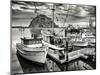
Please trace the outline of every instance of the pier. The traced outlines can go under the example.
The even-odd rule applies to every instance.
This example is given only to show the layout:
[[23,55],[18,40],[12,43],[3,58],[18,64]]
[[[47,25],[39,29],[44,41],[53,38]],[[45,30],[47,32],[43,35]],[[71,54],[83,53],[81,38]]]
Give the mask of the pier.
[[69,53],[68,56],[69,54],[68,61],[69,59],[68,63],[65,59],[61,60],[59,58],[57,55],[58,54],[53,54],[50,52],[48,52],[47,57],[46,63],[44,64],[43,64],[32,62],[26,59],[19,55],[19,54],[15,48],[15,51],[14,49],[12,53],[13,57],[12,61],[14,64],[12,66],[12,74],[16,74],[20,73],[18,74],[25,73],[33,73],[48,72],[55,72],[66,71],[81,70],[91,70],[96,68],[95,65],[95,63],[97,62],[93,61],[93,56],[95,55],[94,52],[95,48],[81,48],[83,49],[76,50],[72,52]]

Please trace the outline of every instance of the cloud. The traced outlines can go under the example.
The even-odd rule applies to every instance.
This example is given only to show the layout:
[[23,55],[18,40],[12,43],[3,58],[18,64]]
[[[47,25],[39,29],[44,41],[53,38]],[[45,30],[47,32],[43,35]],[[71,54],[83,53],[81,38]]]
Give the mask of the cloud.
[[[55,13],[68,14],[72,14],[74,16],[80,17],[84,17],[95,14],[94,11],[95,13],[95,8],[92,6],[80,5],[76,5],[62,4],[55,4],[56,7],[54,8],[56,9]],[[39,11],[43,11],[42,10],[48,13],[50,10],[51,12],[51,10],[53,6],[53,4],[49,3],[45,3],[41,2],[43,3],[39,2],[34,2],[36,3],[28,1],[27,2],[25,1],[12,1],[12,9],[14,9],[28,12],[34,12],[35,9],[39,9]]]
[[84,10],[82,7],[78,7],[76,11],[73,13],[75,16],[82,17],[87,17],[89,13],[89,12]]
[[[69,14],[69,17],[67,21],[69,22],[73,22],[77,21],[76,22],[80,21],[83,22],[81,21],[86,21],[87,19],[87,17],[91,16],[95,16],[96,12],[95,14],[96,9],[95,6],[82,5],[78,5],[64,4],[55,4],[55,9],[54,14],[55,18],[54,18],[56,22],[56,23],[64,25],[63,24],[66,18],[67,14]],[[16,20],[17,18],[18,21],[16,22],[20,21],[18,19],[30,19],[34,18],[37,14],[35,13],[35,9],[37,9],[37,13],[39,14],[43,14],[51,18],[53,18],[53,14],[52,10],[53,6],[53,3],[45,3],[41,2],[43,3],[40,2],[36,3],[36,1],[34,5],[34,2],[26,1],[28,2],[24,1],[12,1],[12,18]],[[23,21],[25,20],[21,20]]]

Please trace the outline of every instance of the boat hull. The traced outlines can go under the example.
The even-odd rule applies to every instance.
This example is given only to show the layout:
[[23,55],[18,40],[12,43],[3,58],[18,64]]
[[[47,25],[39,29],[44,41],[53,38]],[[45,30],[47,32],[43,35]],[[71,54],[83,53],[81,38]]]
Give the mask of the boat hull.
[[31,51],[27,51],[23,50],[23,48],[18,47],[22,44],[17,44],[16,47],[20,55],[24,58],[34,62],[43,63],[43,65],[46,61],[47,50],[46,52],[46,50],[40,51],[35,51],[37,50],[33,51],[35,50]]
[[79,43],[74,43],[73,46],[78,46],[83,47],[88,46],[88,42],[77,42]]

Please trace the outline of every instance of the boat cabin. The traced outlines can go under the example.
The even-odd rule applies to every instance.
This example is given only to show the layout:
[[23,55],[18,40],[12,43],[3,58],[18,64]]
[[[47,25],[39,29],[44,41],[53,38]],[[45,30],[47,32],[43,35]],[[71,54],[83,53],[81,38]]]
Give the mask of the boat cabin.
[[21,38],[23,44],[28,45],[34,44],[38,44],[42,43],[42,38],[34,38],[36,39],[32,38],[28,38],[24,37],[25,38]]
[[42,42],[42,38],[40,36],[39,38],[37,34],[33,34],[32,33],[31,38],[26,38],[28,37],[21,38],[23,44],[27,45],[36,44],[41,44]]

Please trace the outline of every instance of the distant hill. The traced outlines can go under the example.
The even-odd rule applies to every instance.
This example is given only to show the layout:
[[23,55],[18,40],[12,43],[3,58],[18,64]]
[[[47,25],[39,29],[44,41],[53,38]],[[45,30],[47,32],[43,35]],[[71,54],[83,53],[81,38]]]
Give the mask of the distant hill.
[[33,19],[30,24],[29,27],[40,27],[47,28],[51,28],[53,24],[53,27],[59,27],[52,21],[53,20],[45,15],[38,15],[37,17],[33,18]]

